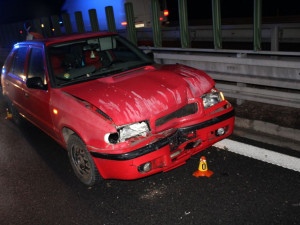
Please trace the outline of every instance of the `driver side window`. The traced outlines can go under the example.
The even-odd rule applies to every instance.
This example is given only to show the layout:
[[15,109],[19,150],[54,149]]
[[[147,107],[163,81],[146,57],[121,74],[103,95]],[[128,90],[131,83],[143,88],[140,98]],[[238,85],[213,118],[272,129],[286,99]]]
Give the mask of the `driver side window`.
[[47,83],[47,79],[46,81],[44,62],[43,57],[43,50],[40,48],[32,48],[31,50],[29,62],[28,74],[28,78],[36,77],[40,77],[42,80],[44,85],[48,84]]

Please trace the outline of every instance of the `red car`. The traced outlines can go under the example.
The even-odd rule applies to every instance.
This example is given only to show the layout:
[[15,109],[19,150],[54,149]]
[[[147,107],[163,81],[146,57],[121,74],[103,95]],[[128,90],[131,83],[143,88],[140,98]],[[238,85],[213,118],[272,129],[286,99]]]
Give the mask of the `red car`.
[[182,65],[159,65],[125,39],[115,34],[98,32],[72,35],[18,43],[14,47],[3,66],[1,80],[3,94],[8,101],[13,120],[18,123],[22,116],[38,127],[67,149],[71,164],[75,173],[84,184],[91,186],[102,179],[136,179],[160,172],[168,171],[185,163],[192,155],[201,151],[233,133],[234,111],[230,103],[224,99],[223,93],[214,88],[215,83],[205,72]]

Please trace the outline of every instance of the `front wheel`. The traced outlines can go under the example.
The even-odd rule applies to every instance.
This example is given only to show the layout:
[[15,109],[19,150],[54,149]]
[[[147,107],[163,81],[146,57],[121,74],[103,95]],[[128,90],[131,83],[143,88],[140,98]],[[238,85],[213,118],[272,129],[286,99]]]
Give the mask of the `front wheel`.
[[76,175],[82,183],[86,184],[84,185],[92,186],[99,182],[101,178],[93,160],[84,143],[76,134],[72,134],[69,138],[67,143],[68,155],[73,169]]

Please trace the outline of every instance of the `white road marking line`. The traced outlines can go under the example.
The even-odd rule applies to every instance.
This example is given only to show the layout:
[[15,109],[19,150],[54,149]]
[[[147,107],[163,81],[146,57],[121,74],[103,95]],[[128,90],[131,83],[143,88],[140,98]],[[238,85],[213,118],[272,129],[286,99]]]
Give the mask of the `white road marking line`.
[[243,143],[235,141],[229,139],[225,139],[215,144],[214,145],[214,146],[225,150],[249,157],[269,163],[273,164],[292,170],[299,172],[300,172],[300,158],[290,156],[265,149],[253,146]]

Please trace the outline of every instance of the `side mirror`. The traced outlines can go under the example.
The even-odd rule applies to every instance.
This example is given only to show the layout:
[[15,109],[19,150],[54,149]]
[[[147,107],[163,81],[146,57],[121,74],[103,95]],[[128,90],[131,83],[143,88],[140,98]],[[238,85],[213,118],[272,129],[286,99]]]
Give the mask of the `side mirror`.
[[47,90],[47,86],[43,84],[43,82],[41,78],[42,77],[31,77],[33,78],[28,78],[26,82],[26,86],[29,88],[36,89]]

